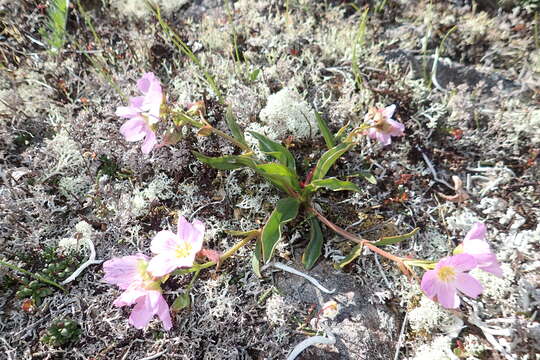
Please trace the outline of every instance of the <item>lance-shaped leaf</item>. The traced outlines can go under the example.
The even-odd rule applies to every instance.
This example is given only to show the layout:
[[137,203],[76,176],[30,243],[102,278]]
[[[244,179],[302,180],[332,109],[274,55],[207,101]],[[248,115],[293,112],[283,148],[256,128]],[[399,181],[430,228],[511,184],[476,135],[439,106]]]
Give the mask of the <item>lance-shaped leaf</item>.
[[330,169],[333,164],[346,152],[356,145],[353,143],[342,143],[338,145],[327,151],[322,155],[317,164],[313,174],[312,180],[316,180],[323,179]]
[[408,233],[401,235],[389,237],[384,237],[377,241],[372,243],[373,245],[380,246],[389,245],[397,243],[410,238],[416,234],[419,230],[419,228],[415,228],[415,229]]
[[309,219],[310,225],[310,240],[306,248],[302,257],[302,262],[304,266],[308,270],[312,268],[321,254],[322,246],[324,238],[321,229],[319,222],[314,216]]
[[360,192],[360,188],[355,184],[351,182],[347,181],[340,180],[334,177],[330,177],[332,178],[327,178],[313,181],[308,185],[303,190],[309,193],[317,191],[320,188],[325,188],[334,191],[342,191],[346,190],[351,191]]
[[275,185],[282,189],[287,193],[292,195],[291,192],[292,190],[296,191],[300,191],[300,186],[296,174],[287,167],[281,164],[277,163],[266,163],[264,164],[256,165],[254,169],[263,176],[269,180]]
[[270,216],[267,223],[263,228],[261,236],[262,257],[264,262],[267,263],[271,258],[277,244],[281,237],[282,226],[286,223],[294,219],[298,215],[299,204],[298,200],[289,197],[279,200],[276,207]]
[[333,265],[335,269],[341,269],[353,261],[362,254],[362,245],[356,245],[348,255],[341,261],[337,264]]
[[231,106],[229,105],[226,112],[225,117],[226,122],[234,138],[239,142],[247,146],[243,133],[236,121],[234,114],[233,114]]
[[231,170],[243,167],[249,167],[254,168],[257,166],[256,162],[252,159],[246,156],[229,155],[217,157],[211,157],[207,156],[193,150],[192,152],[198,160],[219,170]]
[[295,161],[292,155],[287,148],[263,135],[259,133],[252,131],[248,132],[257,139],[259,143],[259,147],[262,152],[277,159],[280,163],[288,167],[291,171],[296,172],[296,168]]
[[334,137],[330,131],[325,120],[322,118],[321,114],[317,111],[315,111],[315,113],[317,124],[326,144],[327,148],[330,149],[334,147],[335,145],[335,141]]

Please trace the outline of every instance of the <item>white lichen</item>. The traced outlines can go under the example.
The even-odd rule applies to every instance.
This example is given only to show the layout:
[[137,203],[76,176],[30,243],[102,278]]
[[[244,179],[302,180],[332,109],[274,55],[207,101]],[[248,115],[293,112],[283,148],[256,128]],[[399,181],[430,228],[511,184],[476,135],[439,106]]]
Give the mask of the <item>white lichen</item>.
[[58,243],[58,250],[62,253],[66,253],[79,252],[87,248],[89,241],[93,236],[94,232],[92,226],[85,221],[79,221],[75,226],[75,231],[72,236],[60,239]]
[[259,115],[261,122],[269,127],[270,131],[275,134],[277,139],[282,139],[289,135],[304,139],[313,137],[318,133],[318,129],[314,112],[306,102],[295,89],[285,88],[278,92],[269,96],[266,106],[261,111]]
[[440,360],[448,360],[456,358],[452,355],[451,347],[451,339],[446,336],[437,336],[431,343],[422,345],[419,347],[413,359],[414,360],[431,360],[435,359]]

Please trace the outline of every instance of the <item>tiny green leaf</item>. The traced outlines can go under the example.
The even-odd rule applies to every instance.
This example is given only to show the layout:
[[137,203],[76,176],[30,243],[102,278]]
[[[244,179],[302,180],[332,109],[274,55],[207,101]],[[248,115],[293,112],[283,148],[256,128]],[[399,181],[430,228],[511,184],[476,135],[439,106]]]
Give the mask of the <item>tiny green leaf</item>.
[[261,272],[260,269],[260,259],[262,255],[261,247],[261,243],[260,240],[257,240],[255,248],[255,250],[252,255],[252,269],[258,278],[262,278]]
[[325,141],[327,148],[330,149],[334,147],[335,145],[335,140],[329,129],[325,120],[324,120],[319,112],[315,110],[315,114],[318,126]]
[[358,174],[370,183],[375,185],[376,183],[377,185],[377,181],[375,177],[375,176],[368,171],[362,171]]
[[352,250],[350,254],[345,257],[342,261],[334,265],[335,270],[336,269],[341,269],[350,263],[362,254],[362,245],[356,245]]
[[342,191],[346,190],[351,191],[360,192],[360,188],[355,184],[351,182],[347,181],[343,181],[333,177],[327,178],[313,181],[308,185],[306,186],[304,191],[311,193],[316,191],[320,188],[325,188],[334,191]]
[[327,151],[322,155],[317,164],[312,178],[314,180],[323,179],[330,169],[333,164],[346,152],[356,145],[353,143],[342,143],[338,145]]
[[319,222],[314,216],[309,219],[310,225],[310,240],[306,248],[302,257],[302,262],[304,266],[308,270],[312,268],[321,254],[322,246],[324,238],[321,229]]
[[262,152],[275,158],[282,164],[288,167],[291,171],[296,172],[296,167],[294,158],[287,148],[263,135],[259,133],[252,131],[248,132],[257,139],[259,143],[259,146]]
[[232,111],[232,107],[229,105],[227,108],[226,112],[225,117],[226,122],[234,138],[241,143],[247,146],[243,133],[236,121],[235,117]]
[[207,156],[195,151],[191,151],[197,159],[203,163],[204,163],[219,170],[231,170],[243,167],[248,167],[255,168],[256,164],[253,159],[245,156],[229,155],[217,157],[211,157]]
[[282,225],[294,219],[298,215],[299,204],[298,200],[289,197],[279,200],[276,207],[270,216],[266,224],[263,228],[261,236],[262,254],[263,260],[266,264],[270,260],[277,244],[281,237]]
[[177,312],[185,308],[190,306],[191,302],[189,294],[189,292],[184,292],[176,298],[171,307],[172,312]]
[[373,245],[380,246],[395,244],[407,239],[408,239],[415,235],[419,230],[419,228],[415,228],[415,229],[408,233],[401,235],[389,237],[384,237],[382,238],[378,241],[372,243]]
[[255,81],[258,77],[259,74],[261,70],[262,69],[258,68],[256,69],[250,73],[249,78],[250,81]]

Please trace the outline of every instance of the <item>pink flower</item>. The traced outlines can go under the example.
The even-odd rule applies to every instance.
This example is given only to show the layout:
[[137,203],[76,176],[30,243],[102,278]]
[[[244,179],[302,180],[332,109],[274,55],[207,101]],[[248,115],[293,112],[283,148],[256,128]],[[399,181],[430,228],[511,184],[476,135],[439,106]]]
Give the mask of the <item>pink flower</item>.
[[463,242],[454,250],[454,254],[464,253],[474,257],[478,264],[477,266],[481,269],[494,275],[499,277],[503,277],[503,273],[495,254],[492,252],[488,242],[484,240],[486,233],[486,228],[485,224],[479,222],[474,224],[470,231],[467,234]]
[[177,235],[170,231],[161,231],[152,239],[151,246],[151,251],[156,255],[151,259],[147,270],[155,276],[164,276],[177,268],[184,267],[192,267],[196,254],[201,250],[202,246],[205,229],[204,224],[196,219],[191,225],[183,216],[179,216]]
[[391,144],[391,136],[404,136],[404,125],[401,123],[396,121],[391,118],[395,111],[396,107],[395,105],[391,105],[383,109],[372,108],[365,116],[364,121],[372,126],[365,132],[370,138],[378,140],[384,146]]
[[421,282],[421,288],[430,299],[437,301],[445,308],[456,308],[460,305],[460,300],[458,296],[458,290],[466,295],[475,299],[483,290],[483,288],[479,281],[466,272],[476,267],[477,263],[474,257],[466,254],[459,254],[441,259],[435,266],[435,269],[426,271]]
[[159,281],[155,281],[147,271],[148,261],[148,257],[142,254],[137,254],[132,256],[126,256],[119,258],[114,258],[105,262],[103,266],[105,272],[104,281],[118,286],[125,291],[112,303],[118,307],[135,304],[129,319],[129,323],[138,329],[142,329],[147,325],[154,315],[158,315],[162,322],[166,331],[172,328],[172,323],[170,315],[169,307],[162,295]]
[[143,153],[148,154],[158,142],[153,128],[160,118],[160,110],[163,99],[162,89],[159,81],[152,72],[144,74],[137,84],[138,89],[144,96],[131,97],[129,101],[130,105],[126,107],[122,106],[117,108],[116,115],[122,117],[130,119],[120,127],[120,133],[124,136],[126,140],[132,142],[144,139],[141,149]]

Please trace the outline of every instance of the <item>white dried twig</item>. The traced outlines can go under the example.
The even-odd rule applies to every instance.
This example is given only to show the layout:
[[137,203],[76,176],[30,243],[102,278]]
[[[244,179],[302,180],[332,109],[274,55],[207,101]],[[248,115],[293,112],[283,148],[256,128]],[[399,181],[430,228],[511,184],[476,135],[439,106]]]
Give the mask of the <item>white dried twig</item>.
[[447,186],[448,188],[453,189],[453,186],[452,186],[447,182],[444,180],[439,178],[437,173],[433,165],[430,160],[424,152],[425,151],[420,150],[420,152],[429,169],[432,174],[434,180]]
[[163,351],[157,353],[153,355],[143,358],[139,359],[142,360],[151,360],[157,358],[166,353],[167,350],[163,350]]
[[286,360],[293,360],[303,351],[307,348],[314,345],[319,344],[328,344],[332,345],[336,343],[336,340],[334,335],[326,324],[322,323],[320,324],[324,329],[326,336],[313,336],[306,339],[300,343],[295,346],[288,356]]
[[331,294],[335,292],[335,289],[331,290],[326,289],[325,287],[320,284],[317,280],[312,277],[297,270],[284,264],[276,262],[274,262],[266,265],[260,270],[263,271],[269,267],[272,266],[281,270],[300,276],[312,283],[314,286],[323,292],[328,293],[326,294]]
[[400,334],[397,342],[395,351],[394,360],[398,360],[399,356],[400,350],[403,344],[405,334],[405,330],[408,320],[408,313],[410,312],[406,312],[403,321],[401,328]]
[[97,264],[101,264],[104,260],[96,260],[96,254],[94,245],[90,238],[86,238],[90,252],[89,259],[78,267],[68,278],[61,282],[62,286],[74,280],[89,266]]

